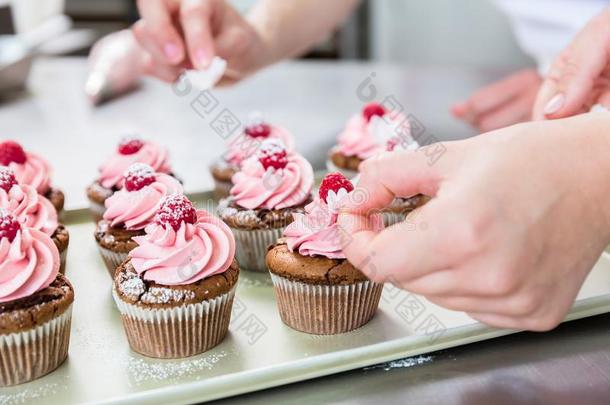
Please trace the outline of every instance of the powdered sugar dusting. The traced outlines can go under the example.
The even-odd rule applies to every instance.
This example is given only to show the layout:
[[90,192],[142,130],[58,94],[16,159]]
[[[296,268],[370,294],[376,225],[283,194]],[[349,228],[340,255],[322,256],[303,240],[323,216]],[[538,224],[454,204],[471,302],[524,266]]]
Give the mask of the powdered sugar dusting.
[[34,381],[35,386],[31,387],[22,385],[12,387],[2,388],[2,394],[0,394],[0,405],[5,405],[22,404],[38,402],[42,403],[49,400],[51,396],[55,395],[62,390],[67,390],[67,378],[63,378],[64,381],[41,384]]
[[221,352],[183,360],[164,361],[139,358],[132,358],[128,365],[128,372],[130,376],[130,384],[134,387],[143,383],[156,382],[163,382],[174,381],[186,377],[193,376],[197,379],[205,378],[204,372],[210,370],[222,359],[228,355],[225,351]]
[[427,355],[429,356],[419,356],[406,358],[376,365],[364,368],[364,370],[382,369],[385,371],[389,371],[393,369],[402,369],[422,365],[434,361],[434,356]]
[[6,166],[0,166],[0,188],[4,189],[8,193],[12,187],[17,184],[17,181],[13,170]]
[[181,302],[193,299],[195,298],[195,293],[191,291],[187,290],[172,289],[168,288],[160,287],[150,287],[148,291],[141,295],[140,299],[142,303],[149,304],[166,304],[174,302]]
[[120,282],[118,287],[120,292],[126,296],[131,297],[138,297],[144,293],[146,289],[143,280],[135,275],[132,274],[131,277],[125,279]]
[[145,177],[149,177],[154,175],[154,169],[150,165],[143,163],[133,163],[127,170],[124,175],[125,177],[132,176],[140,177],[144,178]]

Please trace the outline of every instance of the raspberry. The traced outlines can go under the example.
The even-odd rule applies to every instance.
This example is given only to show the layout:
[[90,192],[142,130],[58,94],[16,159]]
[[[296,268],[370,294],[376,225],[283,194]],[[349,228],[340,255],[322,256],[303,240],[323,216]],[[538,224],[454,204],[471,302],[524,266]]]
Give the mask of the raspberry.
[[17,232],[22,228],[17,220],[11,213],[4,209],[0,209],[0,240],[7,237],[10,243],[15,239]]
[[362,114],[368,123],[369,122],[373,116],[380,116],[380,117],[386,114],[386,111],[383,106],[377,103],[369,103],[363,108],[362,113]]
[[0,188],[4,190],[8,193],[14,185],[18,185],[14,172],[8,167],[4,166],[0,166]]
[[249,136],[253,138],[267,138],[271,132],[271,128],[269,124],[262,122],[247,126],[245,129],[245,133]]
[[118,148],[118,152],[123,155],[129,155],[137,153],[144,145],[144,143],[141,139],[133,137],[126,137],[119,143]]
[[125,188],[128,192],[137,191],[155,182],[155,173],[153,169],[149,165],[141,163],[133,163],[127,170],[124,175],[125,182],[124,184]]
[[271,167],[277,170],[285,168],[288,162],[287,153],[283,145],[280,141],[274,140],[269,140],[264,142],[259,149],[258,154],[258,160],[262,165],[265,170]]
[[392,137],[394,138],[389,139],[386,144],[386,151],[390,151],[388,152],[394,151],[397,145],[398,147],[399,142],[396,138]]
[[331,190],[336,193],[341,189],[345,189],[349,194],[354,188],[353,184],[344,176],[338,172],[334,172],[326,175],[322,182],[320,186],[319,193],[319,197],[326,203],[328,194]]
[[5,141],[0,144],[0,164],[6,166],[12,163],[25,164],[27,157],[21,145],[14,141]]
[[168,224],[177,232],[182,223],[194,224],[197,220],[197,213],[191,201],[184,195],[175,194],[166,197],[163,201],[155,217],[155,222],[165,228]]

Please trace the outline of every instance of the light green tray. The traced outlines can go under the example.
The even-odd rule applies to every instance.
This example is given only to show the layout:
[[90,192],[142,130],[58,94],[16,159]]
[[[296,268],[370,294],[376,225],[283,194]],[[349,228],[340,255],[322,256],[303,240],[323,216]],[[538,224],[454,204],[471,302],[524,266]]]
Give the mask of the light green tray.
[[[69,360],[55,372],[34,382],[15,387],[0,389],[0,403],[27,403],[38,399],[47,404],[92,403],[117,403],[134,404],[157,403],[190,403],[221,398],[327,375],[383,362],[510,334],[515,331],[493,329],[475,322],[463,314],[445,310],[431,304],[420,297],[389,287],[384,292],[380,308],[375,318],[361,329],[344,335],[321,337],[297,332],[283,325],[276,310],[272,287],[267,275],[242,272],[229,335],[219,346],[205,354],[188,359],[166,361],[149,359],[130,351],[110,293],[111,282],[97,251],[92,234],[94,227],[86,211],[68,212],[65,219],[71,234],[67,275],[74,285],[76,293]],[[568,319],[576,319],[610,311],[610,260],[603,256],[586,282]],[[208,193],[195,196],[200,207],[212,208]]]

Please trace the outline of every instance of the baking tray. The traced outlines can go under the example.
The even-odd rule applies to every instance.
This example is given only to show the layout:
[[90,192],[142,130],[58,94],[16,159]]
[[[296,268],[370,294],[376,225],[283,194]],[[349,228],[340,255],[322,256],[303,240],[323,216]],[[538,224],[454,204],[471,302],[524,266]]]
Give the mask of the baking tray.
[[[159,360],[146,358],[131,351],[125,338],[119,315],[111,296],[111,282],[100,258],[93,237],[94,224],[90,221],[87,210],[68,211],[64,219],[71,233],[67,273],[76,290],[69,359],[58,370],[43,378],[20,386],[0,389],[0,404],[21,403],[43,400],[47,404],[88,403],[144,404],[151,403],[191,403],[222,398],[322,376],[510,334],[516,331],[494,329],[473,321],[464,314],[442,309],[417,296],[386,285],[378,313],[370,323],[351,333],[333,336],[315,336],[297,332],[283,325],[277,312],[271,282],[267,274],[241,272],[229,335],[219,346],[199,356],[181,360]],[[577,319],[610,311],[610,260],[604,254],[592,271],[567,319]],[[211,192],[192,196],[199,207],[214,209]]]

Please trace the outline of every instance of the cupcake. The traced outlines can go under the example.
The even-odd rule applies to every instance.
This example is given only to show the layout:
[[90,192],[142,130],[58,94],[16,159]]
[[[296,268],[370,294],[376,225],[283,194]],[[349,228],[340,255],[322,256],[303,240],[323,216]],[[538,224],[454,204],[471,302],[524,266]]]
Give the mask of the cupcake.
[[158,358],[182,358],[199,354],[219,344],[227,334],[235,289],[240,269],[234,259],[235,243],[230,228],[205,210],[196,211],[190,201],[183,194],[166,197],[153,222],[147,227],[145,235],[133,238],[138,246],[129,253],[129,258],[118,267],[114,280],[113,296],[121,314],[124,327],[131,349],[146,356]]
[[55,244],[47,234],[38,230],[24,227],[11,213],[2,209],[0,213],[0,387],[10,386],[27,382],[48,374],[61,365],[67,357],[70,333],[71,311],[74,295],[72,287],[66,278],[59,273],[60,262],[59,253]]
[[152,221],[164,198],[174,194],[182,194],[183,190],[181,184],[172,176],[162,173],[155,173],[151,166],[141,163],[137,163],[130,166],[124,174],[124,187],[115,193],[105,201],[106,210],[102,219],[98,223],[94,235],[100,251],[111,277],[114,277],[115,270],[126,259],[129,252],[137,246],[132,237],[144,235],[144,230]]
[[[353,189],[353,185],[343,176],[336,172],[326,177],[321,185],[318,197],[306,207],[305,214],[296,213],[294,222],[287,227],[278,243],[269,249],[266,259],[273,283],[278,307],[282,321],[293,329],[311,334],[328,335],[348,332],[364,325],[373,317],[378,307],[383,285],[369,280],[362,272],[346,259],[342,251],[342,242],[347,236],[337,223],[339,208]],[[374,214],[371,218],[375,229],[383,228],[381,217]]]
[[60,273],[64,275],[66,263],[67,253],[69,241],[69,234],[67,228],[58,222],[58,215],[56,210],[52,203],[46,198],[38,193],[34,187],[26,185],[19,185],[13,170],[5,166],[0,166],[0,207],[13,214],[24,227],[35,229],[49,235],[57,247],[60,255]]
[[310,202],[314,176],[312,167],[303,157],[295,153],[288,152],[280,141],[271,139],[263,142],[257,153],[242,164],[241,170],[234,175],[230,196],[220,201],[218,209],[219,215],[234,233],[237,245],[237,259],[242,269],[266,272],[265,257],[267,247],[275,243],[284,229],[293,219],[292,213],[303,212],[305,205]]
[[172,174],[167,150],[152,142],[143,140],[136,137],[126,137],[119,144],[114,154],[100,167],[98,179],[91,184],[87,189],[87,195],[90,202],[90,209],[93,216],[96,221],[100,220],[103,216],[105,209],[105,201],[117,191],[123,187],[123,175],[130,166],[135,163],[143,163],[152,167],[155,172],[168,174]]
[[0,143],[0,165],[9,167],[14,173],[19,184],[31,186],[36,189],[38,193],[46,197],[53,205],[58,213],[61,213],[64,207],[65,199],[64,193],[60,190],[52,187],[51,182],[52,169],[47,161],[38,155],[33,153],[24,151],[21,145],[14,141],[4,141]]
[[255,153],[263,141],[267,139],[278,139],[282,141],[288,151],[294,151],[294,140],[292,135],[285,129],[281,127],[269,124],[263,120],[260,114],[253,114],[250,118],[249,123],[241,135],[232,139],[228,144],[226,153],[221,157],[210,167],[210,171],[215,183],[214,196],[218,199],[226,197],[230,194],[230,190],[233,184],[231,180],[234,174],[238,172],[242,162]]
[[395,111],[388,111],[381,105],[377,103],[370,103],[364,107],[361,113],[353,115],[348,121],[343,131],[338,135],[338,144],[331,149],[327,163],[328,172],[338,171],[350,179],[357,175],[359,164],[363,161],[382,152],[398,144],[404,145],[410,149],[417,149],[419,144],[410,136],[410,124],[404,115]]

